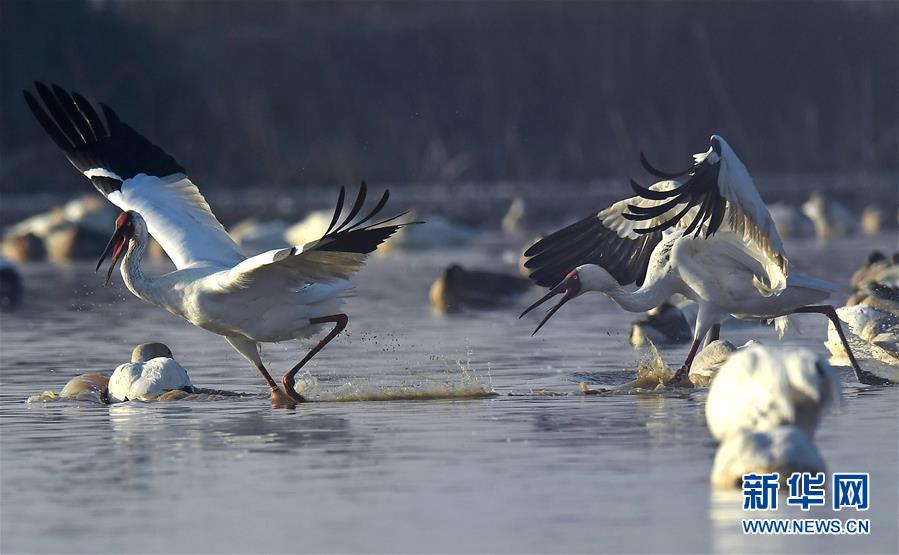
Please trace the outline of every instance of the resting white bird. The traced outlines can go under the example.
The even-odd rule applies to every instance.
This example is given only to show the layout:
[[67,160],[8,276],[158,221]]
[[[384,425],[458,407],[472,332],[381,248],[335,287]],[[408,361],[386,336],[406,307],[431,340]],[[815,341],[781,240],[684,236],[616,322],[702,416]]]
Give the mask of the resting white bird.
[[[709,334],[715,340],[719,324],[728,317],[761,320],[778,319],[781,329],[788,314],[814,312],[825,314],[839,328],[839,323],[832,305],[813,306],[838,288],[822,279],[788,273],[788,262],[778,233],[745,167],[722,138],[714,134],[708,151],[694,156],[695,162],[684,185],[665,180],[645,189],[633,181],[632,188],[640,195],[618,202],[540,240],[525,252],[531,279],[540,285],[553,287],[548,294],[525,310],[522,316],[559,293],[563,295],[538,326],[534,333],[567,301],[589,291],[602,291],[628,312],[642,312],[658,306],[677,292],[698,303],[698,310],[691,348],[685,362],[671,381],[677,381],[687,374],[702,340]],[[887,383],[859,367],[846,343],[857,378],[866,385]],[[641,156],[644,166],[659,177],[678,176],[656,170]],[[641,287],[629,292],[622,287],[635,282]]]
[[186,371],[174,358],[169,348],[162,343],[151,343],[137,346],[132,353],[131,362],[118,366],[109,379],[107,397],[108,403],[118,403],[130,400],[143,400],[153,398],[168,391],[179,390],[193,392],[194,388]]
[[742,431],[731,436],[721,443],[716,453],[711,476],[711,482],[717,489],[741,488],[743,475],[751,473],[779,473],[781,482],[785,483],[788,477],[795,472],[804,472],[817,473],[826,471],[825,464],[813,441],[801,430],[793,426],[780,426],[764,431]]
[[[124,211],[116,221],[116,230],[97,266],[112,252],[112,261],[106,281],[121,256],[123,281],[132,293],[206,330],[222,335],[242,355],[255,365],[272,391],[273,402],[289,404],[304,400],[294,389],[294,376],[304,364],[345,328],[349,318],[339,310],[350,283],[348,279],[362,268],[366,255],[398,230],[402,224],[390,224],[396,217],[369,223],[387,204],[387,190],[368,215],[356,219],[365,202],[366,188],[364,182],[348,215],[340,221],[346,192],[341,189],[331,224],[319,240],[290,248],[278,249],[247,258],[220,224],[202,195],[177,161],[126,124],[106,105],[101,104],[106,124],[82,95],[35,83],[43,105],[27,90],[24,97],[38,121],[75,167],[81,171],[107,199]],[[280,390],[261,360],[258,344],[310,337],[328,323],[335,326],[299,363],[282,376]],[[178,269],[160,276],[145,276],[140,266],[151,233]]]
[[794,425],[812,437],[824,410],[840,400],[840,382],[838,374],[828,363],[807,349],[778,349],[755,344],[734,353],[721,368],[711,385],[705,409],[707,423],[713,436],[720,442],[741,431],[764,431],[783,425]]

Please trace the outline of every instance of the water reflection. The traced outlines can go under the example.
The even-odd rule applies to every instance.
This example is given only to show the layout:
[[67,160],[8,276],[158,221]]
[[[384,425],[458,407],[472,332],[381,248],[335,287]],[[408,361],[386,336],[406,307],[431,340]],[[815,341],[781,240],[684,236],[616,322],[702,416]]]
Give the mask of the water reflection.
[[201,429],[202,435],[209,438],[202,447],[206,449],[241,449],[251,452],[261,452],[285,454],[304,449],[320,449],[335,452],[348,452],[353,444],[361,440],[352,433],[349,421],[345,418],[326,414],[294,414],[295,418],[281,418],[273,415],[256,412],[237,417],[229,418],[221,422],[204,424]]
[[[517,312],[434,319],[425,301],[430,280],[449,256],[472,266],[496,264],[495,259],[476,250],[416,255],[414,273],[394,260],[373,258],[346,309],[352,316],[348,336],[319,354],[307,368],[324,392],[340,392],[349,383],[398,388],[457,380],[457,359],[481,371],[501,396],[484,400],[312,403],[273,412],[259,376],[218,337],[198,330],[130,296],[119,283],[105,289],[87,265],[64,272],[42,265],[26,268],[30,294],[22,311],[0,318],[0,455],[0,549],[4,552],[120,552],[134,548],[155,552],[280,552],[297,544],[307,551],[421,551],[450,544],[470,552],[653,552],[768,551],[776,547],[805,552],[896,552],[897,388],[873,390],[846,383],[843,408],[823,422],[816,441],[830,469],[870,470],[876,488],[874,534],[868,539],[831,538],[758,541],[743,537],[735,525],[740,506],[710,493],[709,476],[715,449],[704,422],[705,390],[583,396],[576,384],[609,387],[629,381],[642,354],[626,345],[627,318],[599,297],[570,308],[543,337],[530,337],[531,323],[516,321]],[[210,402],[173,401],[106,406],[81,403],[24,404],[25,399],[46,389],[58,391],[75,373],[113,370],[137,343],[152,340],[170,345],[197,385],[247,392],[253,395]],[[290,367],[303,343],[267,347],[273,370]],[[787,338],[787,343],[822,350],[823,322],[809,321],[803,336]],[[662,352],[666,359],[682,360],[683,348]],[[735,344],[747,340],[746,331],[735,330]]]

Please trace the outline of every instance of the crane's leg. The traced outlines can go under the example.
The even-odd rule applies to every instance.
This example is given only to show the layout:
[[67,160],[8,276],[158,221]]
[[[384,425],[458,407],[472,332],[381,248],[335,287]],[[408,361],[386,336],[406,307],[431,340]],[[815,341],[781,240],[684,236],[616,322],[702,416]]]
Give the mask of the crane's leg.
[[693,360],[699,350],[700,340],[694,339],[692,343],[687,357],[683,365],[665,385],[671,385],[681,380],[684,376],[688,374]]
[[316,345],[311,349],[303,359],[290,370],[282,376],[281,381],[285,393],[297,402],[302,402],[306,400],[294,390],[295,383],[294,378],[296,373],[326,345],[345,329],[348,322],[348,316],[343,313],[329,316],[312,318],[308,321],[313,324],[335,323],[334,328]]
[[686,376],[689,372],[692,363],[701,345],[707,334],[711,334],[713,329],[717,329],[720,318],[715,314],[705,310],[701,307],[697,315],[692,344],[685,361],[682,367],[675,373],[673,377],[666,382],[666,386],[675,384]]
[[224,337],[232,346],[232,347],[255,366],[265,380],[271,391],[272,404],[275,406],[294,406],[296,402],[293,398],[285,395],[280,389],[265,367],[260,357],[257,343],[243,338],[235,337]]
[[823,314],[829,318],[834,325],[849,359],[857,380],[861,383],[867,385],[886,385],[892,382],[861,369],[851,349],[842,327],[841,323],[833,306],[829,305],[813,305],[799,308],[793,311],[793,313],[818,313]]
[[720,324],[714,324],[711,328],[705,337],[702,347],[704,348],[713,342],[720,338]]

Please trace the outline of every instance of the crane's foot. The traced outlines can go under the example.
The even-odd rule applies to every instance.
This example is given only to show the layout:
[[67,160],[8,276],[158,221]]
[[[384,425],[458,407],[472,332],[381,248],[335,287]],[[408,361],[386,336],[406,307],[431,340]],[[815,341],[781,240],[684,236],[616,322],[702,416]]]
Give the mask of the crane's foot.
[[275,408],[295,408],[297,404],[301,403],[306,401],[304,397],[295,392],[292,387],[290,388],[276,388],[278,387],[272,389],[271,397],[272,407]]
[[296,391],[294,377],[290,373],[286,373],[281,379],[283,392],[295,403],[299,403],[306,402],[306,399]]
[[876,375],[870,372],[863,370],[859,369],[857,373],[859,382],[865,385],[873,385],[878,386],[891,385],[894,383],[889,380]]
[[668,381],[664,384],[669,387],[679,385],[689,373],[689,368],[685,365],[676,371],[676,372]]

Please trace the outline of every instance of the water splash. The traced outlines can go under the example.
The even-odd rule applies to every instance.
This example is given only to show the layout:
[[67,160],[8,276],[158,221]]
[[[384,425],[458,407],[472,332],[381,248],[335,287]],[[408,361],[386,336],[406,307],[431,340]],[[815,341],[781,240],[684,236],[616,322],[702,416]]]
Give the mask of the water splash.
[[414,400],[440,400],[477,399],[497,396],[490,379],[485,383],[470,365],[470,351],[469,358],[466,362],[457,361],[458,371],[446,370],[453,376],[443,380],[433,379],[418,380],[412,383],[404,383],[398,386],[386,386],[374,384],[361,384],[349,382],[332,391],[317,391],[320,387],[317,378],[308,374],[302,374],[295,384],[296,391],[310,401],[315,402],[397,401]]
[[692,384],[687,377],[675,384],[667,385],[668,381],[675,375],[675,371],[666,364],[654,344],[650,340],[649,347],[644,356],[637,364],[635,379],[610,389],[591,389],[584,381],[579,384],[581,392],[586,395],[595,395],[605,393],[627,394],[632,393],[661,392],[669,392],[673,389],[684,387],[689,388]]

